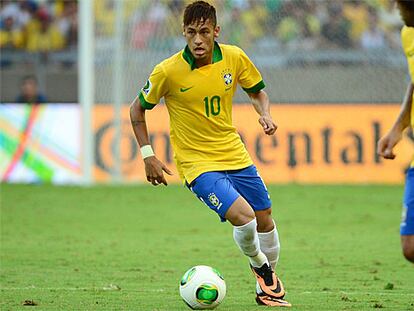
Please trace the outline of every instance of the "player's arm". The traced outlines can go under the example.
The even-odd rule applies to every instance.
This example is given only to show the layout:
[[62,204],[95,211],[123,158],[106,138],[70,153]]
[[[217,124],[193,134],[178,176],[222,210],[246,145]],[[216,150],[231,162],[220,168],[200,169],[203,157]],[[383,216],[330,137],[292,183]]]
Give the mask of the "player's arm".
[[379,140],[377,148],[377,153],[386,159],[394,159],[396,155],[393,153],[393,149],[397,143],[401,140],[403,131],[410,125],[411,117],[411,109],[413,98],[413,93],[414,87],[412,82],[410,82],[407,89],[399,114],[390,131]]
[[147,181],[151,182],[154,186],[161,184],[167,185],[167,182],[164,176],[163,171],[172,176],[172,172],[160,161],[156,158],[150,144],[148,132],[146,124],[145,111],[140,102],[138,95],[134,100],[130,106],[130,118],[133,130],[138,143],[141,149],[141,153],[144,160],[146,173]]
[[268,135],[273,135],[277,129],[277,125],[275,123],[272,119],[270,112],[270,106],[269,99],[267,93],[263,90],[258,91],[260,92],[254,93],[248,93],[252,103],[256,111],[259,115],[259,122],[263,128],[264,132]]

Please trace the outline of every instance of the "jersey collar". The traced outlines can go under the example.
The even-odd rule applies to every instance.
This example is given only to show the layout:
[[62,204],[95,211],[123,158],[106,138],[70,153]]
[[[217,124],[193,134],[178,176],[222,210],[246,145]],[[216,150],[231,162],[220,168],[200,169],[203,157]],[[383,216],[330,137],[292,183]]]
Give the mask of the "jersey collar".
[[[188,46],[187,44],[185,48],[183,51],[182,55],[185,61],[191,66],[191,70],[193,70],[198,67],[196,67],[195,59],[190,50]],[[222,52],[220,47],[218,43],[215,40],[214,44],[213,55],[212,63],[215,63],[221,61],[223,57],[222,56]]]

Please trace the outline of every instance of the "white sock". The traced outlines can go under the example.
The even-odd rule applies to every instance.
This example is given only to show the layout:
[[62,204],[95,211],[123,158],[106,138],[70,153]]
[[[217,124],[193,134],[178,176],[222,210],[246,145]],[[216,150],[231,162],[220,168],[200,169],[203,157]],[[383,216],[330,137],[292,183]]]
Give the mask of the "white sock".
[[[273,220],[274,225],[274,229],[270,232],[258,233],[259,243],[260,241],[260,247],[261,251],[265,254],[274,272],[279,258],[280,249],[280,245],[278,233],[276,226]],[[256,292],[260,294],[262,291],[258,283],[256,281]]]
[[260,246],[261,251],[265,254],[273,270],[275,270],[275,268],[278,262],[279,258],[280,248],[280,244],[278,232],[276,226],[276,225],[273,220],[274,225],[274,229],[273,230],[269,232],[261,233],[259,231],[258,235]]
[[261,267],[264,263],[268,263],[266,256],[260,249],[260,246],[257,231],[256,229],[257,225],[256,219],[254,219],[248,223],[241,226],[234,226],[233,232],[233,236],[236,243],[240,249],[245,255],[249,257],[250,262],[252,266],[257,267]]

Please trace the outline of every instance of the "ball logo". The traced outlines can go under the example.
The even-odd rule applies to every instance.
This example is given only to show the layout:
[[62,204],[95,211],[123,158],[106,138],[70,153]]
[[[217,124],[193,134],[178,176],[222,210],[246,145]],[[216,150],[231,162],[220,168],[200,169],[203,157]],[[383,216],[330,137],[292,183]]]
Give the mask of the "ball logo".
[[146,95],[148,95],[152,87],[152,82],[151,84],[150,80],[147,80],[146,84],[145,85],[142,89],[143,93]]

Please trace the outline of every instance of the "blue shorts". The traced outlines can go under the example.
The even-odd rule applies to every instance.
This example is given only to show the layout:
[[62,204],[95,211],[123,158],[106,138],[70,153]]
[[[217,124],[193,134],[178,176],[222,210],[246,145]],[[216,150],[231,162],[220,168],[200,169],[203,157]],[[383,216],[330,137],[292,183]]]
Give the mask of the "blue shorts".
[[414,235],[414,168],[410,168],[407,173],[403,205],[403,216],[400,228],[400,235]]
[[197,177],[191,184],[186,185],[201,201],[218,214],[223,222],[226,221],[225,214],[237,198],[241,196],[246,200],[255,211],[267,209],[271,207],[271,201],[266,187],[255,166],[253,165],[246,168],[237,170],[220,171],[206,172]]

